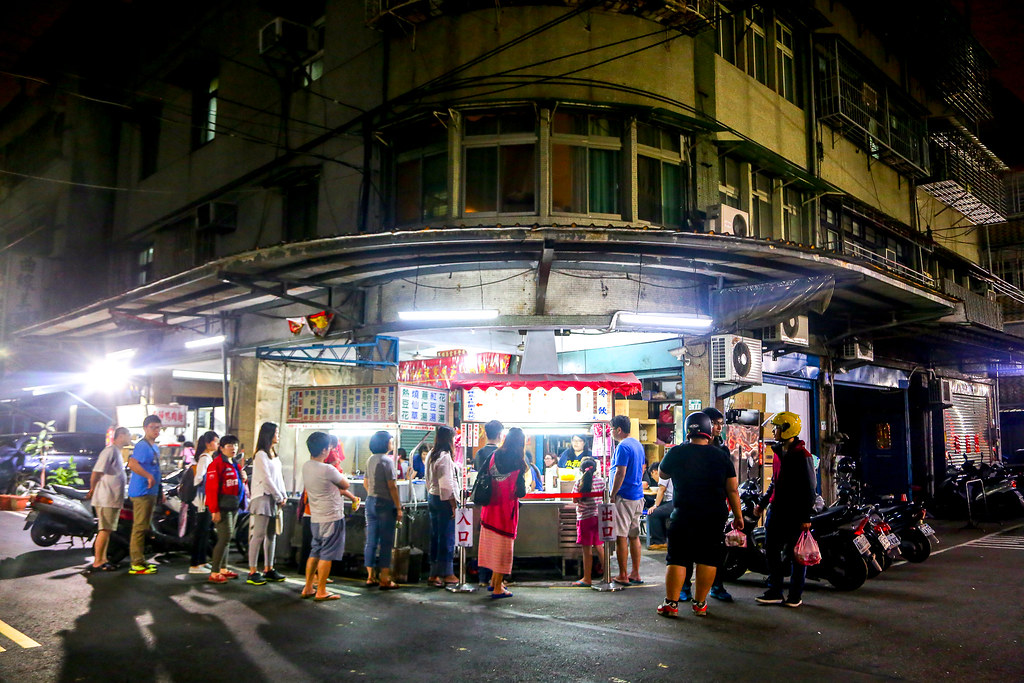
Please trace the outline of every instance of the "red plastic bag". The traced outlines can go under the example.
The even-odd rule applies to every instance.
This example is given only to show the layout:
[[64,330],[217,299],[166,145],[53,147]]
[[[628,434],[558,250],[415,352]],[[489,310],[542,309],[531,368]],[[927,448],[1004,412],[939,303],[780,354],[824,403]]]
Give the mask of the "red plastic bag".
[[821,559],[820,551],[817,543],[809,531],[803,531],[800,536],[794,549],[794,555],[795,559],[799,564],[807,566],[812,566],[820,563]]
[[728,547],[746,547],[746,536],[742,530],[732,529],[725,536],[725,545]]

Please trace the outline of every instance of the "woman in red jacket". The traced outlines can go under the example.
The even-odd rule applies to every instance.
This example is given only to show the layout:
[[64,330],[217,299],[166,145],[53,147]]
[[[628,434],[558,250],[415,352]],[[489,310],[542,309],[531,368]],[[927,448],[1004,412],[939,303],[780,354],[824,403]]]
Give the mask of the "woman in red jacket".
[[211,561],[212,571],[208,580],[214,583],[223,583],[230,579],[238,579],[238,574],[226,569],[229,542],[232,536],[242,494],[241,474],[233,461],[240,440],[234,435],[226,435],[220,439],[219,449],[207,470],[205,490],[206,496],[206,505],[216,526],[217,540]]

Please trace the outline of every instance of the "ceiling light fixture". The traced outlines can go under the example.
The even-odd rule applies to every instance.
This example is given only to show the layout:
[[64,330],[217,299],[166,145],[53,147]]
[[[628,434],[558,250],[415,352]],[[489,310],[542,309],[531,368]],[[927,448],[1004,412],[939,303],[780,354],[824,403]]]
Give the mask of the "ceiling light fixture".
[[676,315],[670,314],[640,313],[620,311],[613,316],[612,327],[617,330],[622,326],[645,329],[674,329],[705,331],[711,329],[714,320],[709,316],[694,314],[680,314]]
[[217,336],[193,340],[185,343],[185,347],[190,349],[199,348],[220,344],[224,342],[226,338],[223,334]]
[[398,315],[399,319],[405,321],[453,321],[476,320],[489,320],[497,318],[500,313],[497,309],[466,309],[462,310],[428,310],[400,311]]

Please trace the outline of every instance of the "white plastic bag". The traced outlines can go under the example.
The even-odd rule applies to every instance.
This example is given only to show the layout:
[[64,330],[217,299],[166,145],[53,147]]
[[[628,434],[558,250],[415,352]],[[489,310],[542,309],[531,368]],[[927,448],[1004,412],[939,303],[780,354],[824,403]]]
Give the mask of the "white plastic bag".
[[821,560],[821,554],[817,543],[809,531],[803,531],[800,536],[794,548],[794,555],[796,562],[802,565],[811,566],[818,564]]
[[744,532],[736,529],[731,529],[725,536],[725,545],[729,547],[746,547],[746,536]]

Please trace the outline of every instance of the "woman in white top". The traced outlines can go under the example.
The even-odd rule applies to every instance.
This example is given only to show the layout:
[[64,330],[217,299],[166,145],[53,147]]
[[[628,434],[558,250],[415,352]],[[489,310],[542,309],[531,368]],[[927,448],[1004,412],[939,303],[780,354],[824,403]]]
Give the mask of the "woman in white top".
[[191,505],[195,512],[196,521],[193,532],[193,541],[189,574],[209,574],[210,570],[207,559],[210,549],[209,543],[211,520],[211,516],[205,505],[205,478],[207,470],[219,446],[219,437],[214,431],[207,431],[198,438],[195,452],[198,456],[194,476],[195,496]]
[[[249,531],[249,571],[247,585],[263,585],[270,581],[282,582],[287,578],[273,568],[277,537],[277,517],[287,498],[280,460],[274,447],[279,441],[278,425],[266,421],[261,427],[257,438],[256,451],[253,461],[253,473],[251,486],[252,500],[250,504]],[[264,552],[264,573],[258,572],[258,561],[261,545]]]
[[426,477],[430,523],[430,575],[427,582],[432,586],[442,588],[447,584],[458,584],[458,579],[453,572],[453,566],[455,539],[455,512],[457,505],[455,468],[452,458],[454,431],[448,426],[439,426],[436,431],[434,444],[426,462]]

